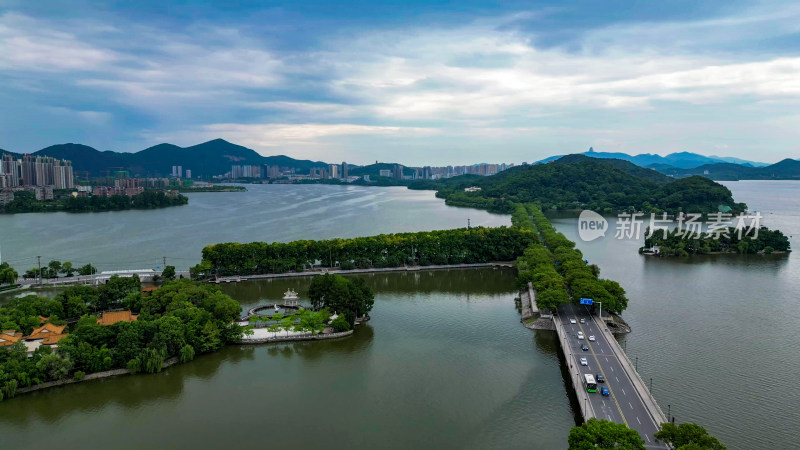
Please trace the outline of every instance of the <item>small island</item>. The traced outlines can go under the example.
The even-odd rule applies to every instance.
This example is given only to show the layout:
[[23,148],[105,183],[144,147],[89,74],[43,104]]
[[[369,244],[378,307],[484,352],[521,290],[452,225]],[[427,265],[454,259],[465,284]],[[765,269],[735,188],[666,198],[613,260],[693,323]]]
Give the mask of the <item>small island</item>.
[[706,232],[687,237],[685,230],[674,229],[665,236],[663,231],[657,231],[651,236],[645,238],[644,245],[638,250],[642,254],[666,257],[673,256],[685,256],[728,253],[737,254],[769,254],[790,252],[790,241],[780,230],[770,230],[765,227],[760,227],[756,233],[751,232],[746,235],[731,227],[712,233]]

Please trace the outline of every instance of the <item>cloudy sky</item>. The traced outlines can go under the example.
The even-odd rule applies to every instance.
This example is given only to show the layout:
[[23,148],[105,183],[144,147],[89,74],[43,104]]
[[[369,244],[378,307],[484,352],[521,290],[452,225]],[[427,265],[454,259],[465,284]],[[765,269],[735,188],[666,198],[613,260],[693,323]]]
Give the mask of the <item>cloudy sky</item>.
[[133,2],[0,0],[0,148],[27,153],[55,143],[78,142],[103,150],[134,151],[163,142],[185,146],[220,137],[268,155],[283,154],[299,158],[366,163],[376,160],[421,164],[533,161],[551,155],[587,150],[664,154],[685,151],[774,162],[787,157],[800,158],[800,6],[797,2],[579,1],[568,7],[557,1],[343,1]]

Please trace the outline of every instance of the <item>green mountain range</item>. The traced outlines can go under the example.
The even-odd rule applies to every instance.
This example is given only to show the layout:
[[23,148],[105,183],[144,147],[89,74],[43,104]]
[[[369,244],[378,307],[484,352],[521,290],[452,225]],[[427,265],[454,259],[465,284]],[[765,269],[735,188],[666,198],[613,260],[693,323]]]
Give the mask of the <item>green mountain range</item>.
[[[591,147],[589,151],[579,154],[600,159],[618,159],[628,161],[642,167],[656,168],[656,165],[663,167],[667,166],[675,168],[694,168],[705,164],[728,163],[757,167],[767,166],[768,164],[731,157],[707,156],[689,152],[678,152],[663,156],[655,154],[648,154],[630,155],[625,153],[615,152],[597,152]],[[560,159],[563,155],[549,157],[537,162],[540,163],[545,163]]]
[[677,178],[697,175],[701,175],[714,180],[800,180],[800,161],[787,158],[777,163],[763,167],[753,167],[727,163],[706,164],[695,168],[685,169],[681,169],[673,167],[652,167],[660,172]]
[[[282,155],[264,157],[251,149],[231,143],[222,139],[217,139],[189,147],[181,147],[166,143],[161,144],[133,153],[106,151],[99,151],[91,147],[79,144],[65,144],[55,145],[36,151],[34,155],[48,156],[72,161],[75,170],[89,172],[90,176],[105,176],[107,171],[128,170],[132,176],[170,176],[173,166],[182,166],[184,171],[191,170],[193,177],[209,177],[223,174],[230,171],[232,165],[268,165],[295,169],[300,173],[307,173],[312,167],[327,167],[324,162],[295,159]],[[16,153],[0,150],[0,153],[11,153],[19,157]]]

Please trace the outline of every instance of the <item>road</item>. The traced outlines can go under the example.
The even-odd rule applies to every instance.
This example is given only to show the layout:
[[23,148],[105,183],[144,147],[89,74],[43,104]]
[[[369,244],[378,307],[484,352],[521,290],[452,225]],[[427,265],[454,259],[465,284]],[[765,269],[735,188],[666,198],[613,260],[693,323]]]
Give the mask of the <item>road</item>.
[[[654,434],[659,428],[650,415],[643,401],[611,348],[608,339],[615,339],[607,329],[603,332],[583,305],[568,304],[560,306],[558,311],[567,335],[562,343],[567,353],[574,357],[567,359],[571,371],[579,370],[581,380],[584,374],[601,375],[605,378],[605,383],[598,383],[598,393],[591,393],[581,390],[582,396],[577,400],[590,402],[598,418],[626,424],[630,428],[637,430],[644,440],[647,448],[669,448],[655,439]],[[600,389],[604,385],[610,390],[610,396],[601,396]],[[588,366],[581,366],[578,361],[583,357],[587,358]],[[579,331],[583,332],[585,338],[581,341],[577,337]],[[581,348],[582,344],[588,344],[589,350],[584,352]],[[589,336],[595,336],[595,342],[589,341]],[[576,323],[572,324],[569,319],[575,319]],[[584,319],[586,323],[581,323],[579,319]]]

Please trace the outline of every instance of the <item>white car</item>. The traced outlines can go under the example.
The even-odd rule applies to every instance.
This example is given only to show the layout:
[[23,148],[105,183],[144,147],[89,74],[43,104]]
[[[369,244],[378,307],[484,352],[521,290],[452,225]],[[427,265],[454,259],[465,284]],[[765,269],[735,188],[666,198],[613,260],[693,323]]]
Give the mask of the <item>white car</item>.
[[571,324],[575,324],[577,323],[576,320],[577,319],[571,318],[570,321]]
[[583,366],[588,366],[588,363],[587,358],[580,358],[580,364]]
[[596,340],[594,335],[590,335],[588,338],[589,341],[593,342],[597,341]]
[[583,340],[584,338],[584,334],[582,332],[578,332],[577,337],[579,340]]
[[581,324],[585,324],[586,323],[584,318],[581,318],[580,321]]

